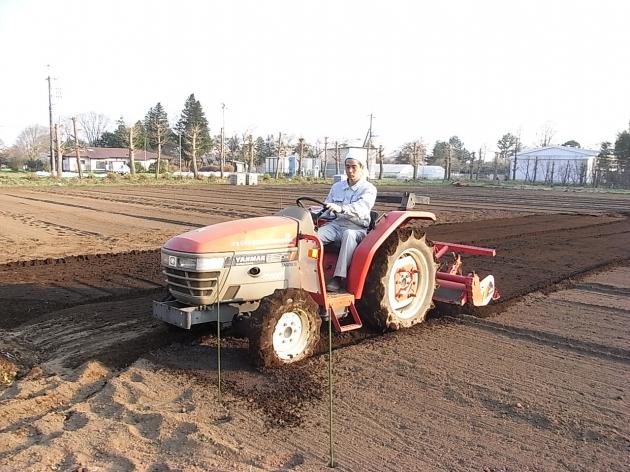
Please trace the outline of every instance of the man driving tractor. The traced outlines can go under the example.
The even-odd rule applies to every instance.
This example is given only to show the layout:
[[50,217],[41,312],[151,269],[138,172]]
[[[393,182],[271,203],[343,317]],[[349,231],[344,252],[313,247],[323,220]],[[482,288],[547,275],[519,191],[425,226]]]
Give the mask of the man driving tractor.
[[368,182],[364,174],[364,162],[354,157],[349,157],[344,160],[347,179],[334,183],[325,201],[327,211],[337,215],[335,219],[319,228],[318,235],[323,244],[335,242],[340,242],[340,250],[333,278],[327,282],[327,291],[338,291],[345,286],[348,268],[355,250],[358,245],[366,235],[370,222],[370,212],[375,203],[377,191],[374,185]]

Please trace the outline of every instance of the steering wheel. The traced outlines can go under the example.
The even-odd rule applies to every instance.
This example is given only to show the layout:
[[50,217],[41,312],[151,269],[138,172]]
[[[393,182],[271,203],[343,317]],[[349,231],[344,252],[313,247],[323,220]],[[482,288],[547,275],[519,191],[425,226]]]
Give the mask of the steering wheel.
[[317,199],[311,197],[305,196],[301,196],[296,199],[296,205],[304,209],[309,210],[304,206],[303,202],[308,201],[320,205],[322,209],[317,213],[312,213],[313,221],[316,222],[326,211],[325,203]]

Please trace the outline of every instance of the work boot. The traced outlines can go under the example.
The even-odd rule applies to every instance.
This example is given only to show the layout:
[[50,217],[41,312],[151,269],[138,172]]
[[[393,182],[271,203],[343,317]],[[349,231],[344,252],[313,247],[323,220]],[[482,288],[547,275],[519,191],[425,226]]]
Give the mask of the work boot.
[[334,277],[327,283],[326,287],[328,291],[332,292],[336,292],[341,290],[342,286],[342,282],[340,277]]

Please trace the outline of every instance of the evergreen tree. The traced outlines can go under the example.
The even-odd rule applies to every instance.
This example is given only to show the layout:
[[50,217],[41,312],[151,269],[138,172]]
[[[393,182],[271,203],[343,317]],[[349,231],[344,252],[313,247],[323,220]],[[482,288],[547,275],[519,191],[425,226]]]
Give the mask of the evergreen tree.
[[520,145],[518,141],[518,138],[510,133],[505,133],[502,137],[497,143],[497,146],[499,150],[499,157],[501,162],[495,161],[495,172],[497,172],[499,165],[505,168],[506,173],[508,180],[510,175],[509,161],[509,157],[513,155],[520,150]]
[[97,146],[113,148],[126,148],[129,144],[129,131],[122,117],[121,116],[117,122],[117,128],[113,132],[105,131],[97,141],[96,144]]
[[256,165],[260,165],[264,164],[265,158],[263,154],[265,147],[265,140],[260,136],[255,139],[254,145],[254,158]]
[[465,147],[463,142],[456,136],[452,136],[449,140],[452,149],[451,160],[451,170],[458,170],[462,168],[464,163],[470,159],[470,153]]
[[449,149],[449,143],[444,141],[436,141],[433,149],[432,156],[428,156],[428,163],[432,165],[438,165],[445,166],[447,160]]
[[186,101],[180,118],[175,127],[176,131],[182,136],[182,156],[192,164],[193,173],[197,178],[197,159],[211,150],[213,144],[209,129],[208,122],[200,102],[191,94]]
[[606,183],[610,183],[611,179],[610,171],[611,172],[613,158],[611,142],[601,142],[600,151],[597,158],[595,169],[595,175],[593,181],[594,186],[598,186]]
[[569,140],[562,144],[562,146],[578,148],[581,148],[580,143],[575,140]]
[[624,188],[630,188],[630,126],[628,130],[619,133],[615,142],[615,146],[614,151],[618,167],[619,181]]
[[278,145],[277,141],[273,135],[268,135],[263,144],[261,153],[261,157],[264,159],[268,157],[274,157],[278,155],[278,148],[277,150]]
[[148,139],[146,131],[145,124],[142,120],[138,120],[134,126],[134,149],[145,149],[145,143],[147,148],[149,149]]
[[234,135],[229,138],[227,138],[226,144],[226,152],[230,157],[230,159],[235,160],[241,152],[242,145],[241,144],[241,140],[238,135]]

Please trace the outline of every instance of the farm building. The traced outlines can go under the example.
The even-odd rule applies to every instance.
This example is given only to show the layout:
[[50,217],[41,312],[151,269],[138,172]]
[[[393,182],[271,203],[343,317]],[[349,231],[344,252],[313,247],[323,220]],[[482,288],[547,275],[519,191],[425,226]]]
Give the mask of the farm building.
[[561,184],[565,185],[572,184],[586,184],[592,181],[594,165],[599,151],[563,146],[548,146],[544,147],[524,150],[514,156],[510,157],[510,176],[514,175],[515,179],[530,182],[541,182]]
[[[125,172],[125,166],[128,172],[129,160],[129,152],[128,148],[119,148],[89,147],[79,150],[82,171],[93,173]],[[149,169],[150,165],[157,161],[157,153],[143,150],[136,150],[134,156],[135,162],[140,164],[145,170]],[[78,172],[75,152],[72,150],[63,154],[62,169],[65,172]],[[169,162],[174,158],[168,155],[162,154],[161,159]]]
[[296,176],[299,166],[300,168],[301,176],[318,177],[320,173],[320,165],[317,159],[304,157],[300,167],[299,158],[297,155],[288,155],[290,156],[274,157],[269,157],[265,159],[265,173],[271,175],[275,175],[277,169],[278,175],[287,176]]

